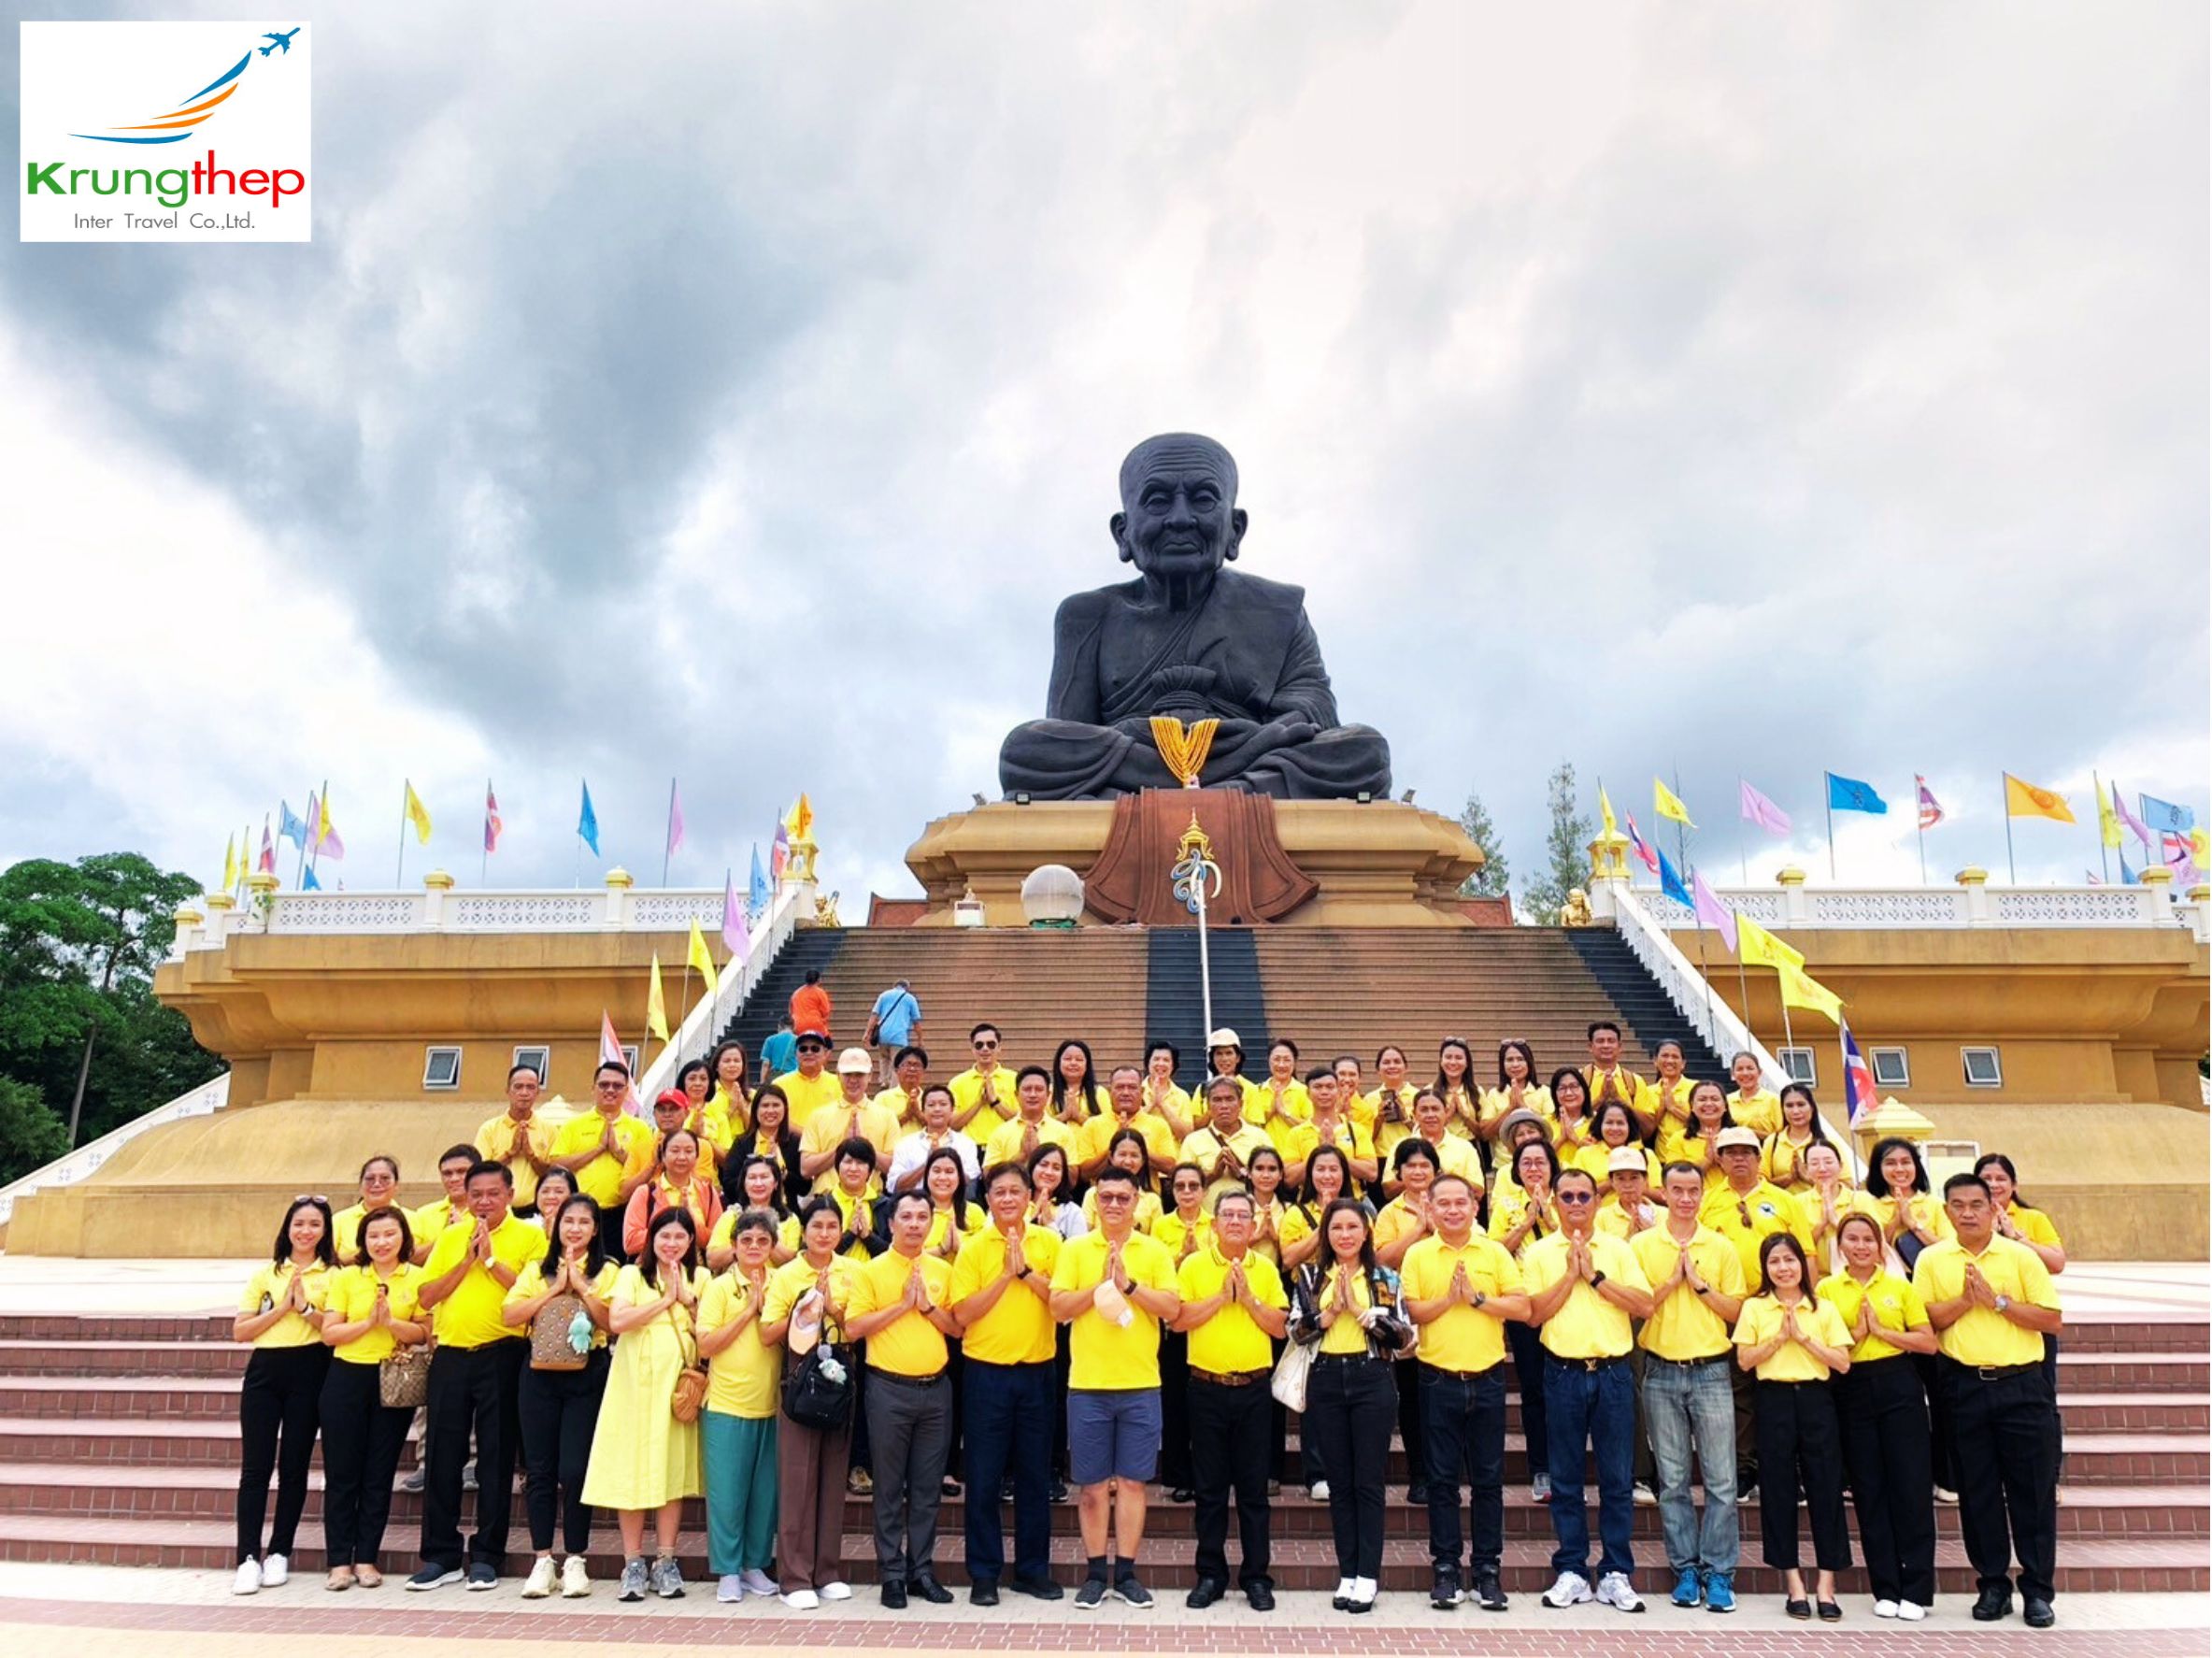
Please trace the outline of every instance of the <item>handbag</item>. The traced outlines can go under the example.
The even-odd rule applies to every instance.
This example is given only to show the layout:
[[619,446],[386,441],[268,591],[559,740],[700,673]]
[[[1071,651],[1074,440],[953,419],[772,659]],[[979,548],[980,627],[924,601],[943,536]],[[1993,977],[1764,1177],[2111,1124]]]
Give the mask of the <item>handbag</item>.
[[1304,1415],[1306,1408],[1307,1387],[1316,1346],[1292,1340],[1287,1347],[1275,1367],[1270,1384],[1273,1397],[1288,1409]]
[[781,1386],[781,1408],[786,1417],[798,1425],[820,1431],[836,1431],[845,1425],[852,1411],[854,1389],[850,1349],[826,1342],[819,1343],[788,1365]]
[[397,1349],[378,1364],[379,1402],[384,1408],[411,1409],[425,1405],[427,1397],[427,1382],[432,1351],[428,1342]]
[[679,1344],[685,1354],[684,1365],[678,1376],[671,1396],[671,1408],[674,1419],[680,1423],[694,1423],[703,1410],[708,1381],[707,1371],[700,1365],[688,1320],[677,1324]]
[[533,1370],[550,1372],[572,1372],[583,1369],[588,1363],[589,1350],[579,1351],[572,1342],[571,1333],[575,1321],[585,1310],[580,1296],[564,1293],[546,1301],[533,1319],[529,1334],[530,1346],[529,1365]]

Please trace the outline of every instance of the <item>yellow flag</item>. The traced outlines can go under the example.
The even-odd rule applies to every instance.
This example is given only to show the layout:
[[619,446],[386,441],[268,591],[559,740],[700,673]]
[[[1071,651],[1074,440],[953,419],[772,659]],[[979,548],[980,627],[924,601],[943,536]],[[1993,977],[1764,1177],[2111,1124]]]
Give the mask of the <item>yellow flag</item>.
[[1603,836],[1609,841],[1617,836],[1617,820],[1605,789],[1601,783],[1600,801]]
[[1799,968],[1785,968],[1779,974],[1780,999],[1786,1006],[1822,1012],[1833,1022],[1841,1024],[1841,999]]
[[240,879],[235,848],[235,836],[227,836],[221,891],[228,892],[235,888]]
[[710,998],[717,993],[718,978],[712,958],[696,917],[692,920],[687,959],[689,965],[699,973],[705,982],[705,993]]
[[2112,808],[2108,795],[2100,782],[2097,788],[2097,806],[2102,844],[2109,849],[2121,847],[2121,825]]
[[1762,926],[1737,912],[1736,919],[1739,960],[1746,965],[1767,965],[1788,973],[1802,973],[1805,963],[1804,954],[1780,940]]
[[2053,792],[2026,782],[2006,773],[2005,779],[2007,816],[2024,816],[2040,817],[2070,823],[2076,822],[2065,798]]
[[2212,838],[2205,829],[2200,828],[2191,831],[2192,857],[2201,865],[2212,865]]
[[792,842],[807,838],[814,820],[814,816],[807,794],[803,791],[785,822]]
[[1681,800],[1667,788],[1665,784],[1655,777],[1654,781],[1654,811],[1659,818],[1674,821],[1692,829],[1697,828]]
[[405,783],[405,814],[416,830],[420,843],[426,845],[432,835],[432,821],[425,806],[413,789],[410,780]]
[[669,1028],[667,1022],[661,969],[656,953],[651,958],[647,1022],[649,1033],[665,1043],[669,1038]]

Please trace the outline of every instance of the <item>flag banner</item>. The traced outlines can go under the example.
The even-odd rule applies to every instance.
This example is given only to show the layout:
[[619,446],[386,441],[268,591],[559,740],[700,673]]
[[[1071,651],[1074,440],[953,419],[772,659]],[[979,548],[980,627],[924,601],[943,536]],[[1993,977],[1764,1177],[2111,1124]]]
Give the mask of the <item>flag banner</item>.
[[1687,908],[1693,908],[1693,897],[1677,871],[1662,850],[1659,853],[1661,889],[1665,895]]
[[419,844],[427,844],[432,836],[432,820],[427,808],[417,793],[412,789],[411,780],[403,780],[405,793],[405,815],[417,833]]
[[343,860],[345,853],[344,843],[335,830],[325,793],[317,810],[317,837],[311,850],[319,856]]
[[1800,969],[1784,969],[1778,973],[1778,985],[1784,1006],[1820,1012],[1840,1025],[1842,1003],[1838,996]]
[[1877,1102],[1875,1080],[1870,1067],[1862,1055],[1848,1024],[1838,1019],[1839,1039],[1842,1054],[1847,1104],[1847,1126],[1856,1122],[1862,1114],[1875,1108]]
[[274,874],[276,869],[275,857],[275,846],[267,822],[264,818],[264,828],[257,867],[260,872]]
[[2120,878],[2120,885],[2141,885],[2137,872],[2130,867],[2123,850],[2116,853],[2119,866]]
[[1619,826],[1605,788],[1601,782],[1600,796],[1602,833],[1605,838],[1609,840],[1617,835]]
[[814,820],[814,816],[807,793],[803,791],[791,811],[787,822],[792,841],[805,840],[809,837]]
[[2071,823],[2076,821],[2064,798],[2054,792],[2035,786],[2007,773],[2004,774],[2006,800],[2006,815],[2012,817],[2037,817]]
[[704,981],[706,995],[710,999],[717,993],[719,983],[718,976],[712,957],[696,916],[692,919],[687,955],[687,965],[700,974]]
[[1746,965],[1764,965],[1802,972],[1805,959],[1800,952],[1740,912],[1736,912],[1739,960]]
[[483,836],[483,850],[487,854],[497,851],[498,843],[504,825],[492,785],[488,779],[487,786]]
[[1659,818],[1678,822],[1691,829],[1697,828],[1683,802],[1659,779],[1654,778],[1654,811]]
[[2100,789],[2097,798],[2097,805],[2101,843],[2107,848],[2119,848],[2122,844],[2120,820],[2114,808],[2114,801]]
[[304,852],[307,843],[307,827],[306,822],[293,813],[287,803],[280,802],[278,835],[279,840],[290,840]]
[[2153,844],[2151,833],[2148,825],[2128,808],[2118,783],[2110,784],[2111,803],[2115,815],[2134,834],[2144,848],[2148,850]]
[[780,882],[787,867],[790,839],[786,823],[778,822],[771,846],[769,868],[769,875],[772,882]]
[[751,862],[747,900],[747,910],[749,918],[756,921],[764,914],[770,906],[772,893],[769,878],[763,870],[759,848],[756,842],[751,849]]
[[2190,836],[2184,834],[2166,832],[2161,835],[2161,850],[2162,862],[2172,874],[2174,887],[2181,893],[2199,883],[2200,877]]
[[1650,873],[1656,876],[1660,873],[1660,862],[1653,850],[1641,836],[1631,813],[1626,822],[1627,832],[1630,839],[1633,852]]
[[2190,836],[2192,854],[2200,864],[2212,864],[2212,836],[2205,829],[2198,828],[2191,831]]
[[[724,901],[721,924],[723,941],[733,962],[741,965],[749,958],[749,931],[735,894],[733,875],[726,870]],[[755,852],[755,865],[757,869],[757,847]]]
[[220,890],[228,893],[237,885],[241,878],[236,850],[235,836],[226,836],[226,844],[222,880]]
[[2143,794],[2139,798],[2141,814],[2145,822],[2153,830],[2185,835],[2195,826],[2195,816],[2192,809]]
[[582,784],[581,800],[577,833],[595,857],[600,855],[599,827],[587,781]]
[[2096,872],[2085,870],[2086,883],[2091,886],[2100,886],[2105,883]]
[[1944,820],[1945,814],[1924,778],[1916,775],[1919,813],[1919,827],[1922,830],[1934,826]]
[[648,1033],[665,1043],[669,1040],[669,1036],[661,967],[656,953],[650,959],[649,995],[646,1021]]
[[1789,816],[1747,780],[1739,779],[1740,800],[1740,817],[1775,835],[1787,836],[1791,831],[1791,822]]
[[313,865],[309,864],[302,868],[299,887],[303,891],[317,891],[321,889]]
[[683,846],[685,830],[684,818],[679,795],[675,779],[672,779],[665,854],[671,856]]
[[1691,876],[1692,906],[1701,926],[1709,926],[1720,934],[1732,953],[1739,950],[1735,914],[1719,902],[1717,896],[1699,872],[1693,870]]
[[[607,1012],[603,1008],[601,1040],[600,1045],[601,1064],[612,1063],[629,1069],[629,1065]],[[626,1091],[624,1108],[629,1115],[644,1118],[649,1115],[643,1108],[636,1092],[633,1075]]]
[[1831,810],[1854,811],[1875,815],[1886,815],[1889,809],[1887,803],[1869,783],[1831,773],[1825,773],[1828,793],[1828,804]]

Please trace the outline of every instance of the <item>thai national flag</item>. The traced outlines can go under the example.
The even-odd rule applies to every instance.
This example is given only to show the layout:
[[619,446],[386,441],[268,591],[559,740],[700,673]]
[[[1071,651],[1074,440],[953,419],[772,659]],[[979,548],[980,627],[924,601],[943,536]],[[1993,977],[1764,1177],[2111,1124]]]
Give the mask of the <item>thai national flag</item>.
[[1638,831],[1632,813],[1627,817],[1626,824],[1634,853],[1652,875],[1661,875],[1660,860],[1649,846],[1646,843]]
[[1839,1035],[1842,1052],[1847,1105],[1847,1123],[1855,1123],[1862,1112],[1874,1109],[1877,1104],[1874,1077],[1870,1067],[1862,1056],[1847,1023],[1839,1022]]

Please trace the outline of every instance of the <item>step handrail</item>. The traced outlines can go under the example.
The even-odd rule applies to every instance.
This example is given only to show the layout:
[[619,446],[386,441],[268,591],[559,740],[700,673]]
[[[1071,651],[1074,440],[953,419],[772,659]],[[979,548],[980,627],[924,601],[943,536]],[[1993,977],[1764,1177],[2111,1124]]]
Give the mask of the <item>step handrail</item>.
[[118,1149],[147,1131],[185,1118],[211,1114],[227,1105],[231,1074],[227,1071],[0,1188],[0,1226],[9,1222],[16,1201],[46,1188],[77,1184],[97,1171]]
[[1707,980],[1647,910],[1626,882],[1610,882],[1611,918],[1618,932],[1641,965],[1702,1038],[1725,1063],[1736,1052],[1749,1052],[1758,1060],[1765,1087],[1777,1091],[1793,1079],[1722,999],[1714,993]]
[[714,997],[702,997],[684,1017],[659,1055],[641,1072],[636,1084],[639,1098],[649,1107],[661,1092],[672,1088],[678,1067],[686,1056],[705,1058],[715,1037],[742,1008],[778,954],[795,931],[803,911],[812,914],[812,900],[799,882],[780,884],[769,910],[749,927],[748,956],[743,965],[723,969]]

